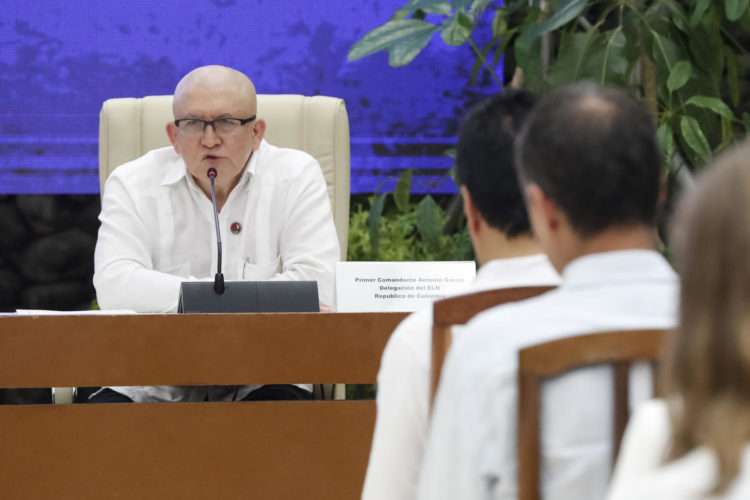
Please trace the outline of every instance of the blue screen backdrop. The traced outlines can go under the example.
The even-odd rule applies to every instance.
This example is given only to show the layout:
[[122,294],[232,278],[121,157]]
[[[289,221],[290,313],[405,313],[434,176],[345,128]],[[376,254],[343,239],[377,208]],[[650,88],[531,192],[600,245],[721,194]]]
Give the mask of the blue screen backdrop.
[[349,48],[369,30],[387,21],[404,0],[326,0],[304,1],[278,0],[128,0],[4,0],[0,31],[0,93],[3,105],[0,111],[0,194],[29,194],[98,193],[98,115],[102,102],[108,98],[171,94],[178,79],[194,67],[206,64],[223,64],[242,70],[253,80],[259,93],[293,93],[344,97],[350,117],[352,156],[352,193],[361,193],[392,188],[400,171],[415,168],[414,192],[456,192],[447,172],[453,161],[442,153],[453,144],[459,121],[469,104],[497,89],[490,84],[467,88],[473,59],[470,46],[449,47],[437,36],[412,63],[402,68],[390,68],[383,52],[349,64],[346,58]]

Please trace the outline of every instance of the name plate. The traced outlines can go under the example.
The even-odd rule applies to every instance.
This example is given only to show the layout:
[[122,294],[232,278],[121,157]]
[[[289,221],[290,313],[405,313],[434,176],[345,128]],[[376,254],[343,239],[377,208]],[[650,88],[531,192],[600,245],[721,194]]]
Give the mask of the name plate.
[[476,266],[474,261],[444,262],[339,262],[336,266],[336,300],[338,312],[412,312],[434,301],[466,291],[476,277]]

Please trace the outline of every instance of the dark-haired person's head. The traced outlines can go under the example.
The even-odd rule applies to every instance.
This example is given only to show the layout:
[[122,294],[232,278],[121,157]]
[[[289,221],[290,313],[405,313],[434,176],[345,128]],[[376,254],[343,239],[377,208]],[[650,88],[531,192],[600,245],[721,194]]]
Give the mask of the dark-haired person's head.
[[[653,122],[644,107],[621,91],[588,83],[580,83],[558,89],[542,99],[528,120],[516,143],[516,162],[535,232],[544,240],[548,229],[554,229],[555,220],[539,219],[539,228],[531,204],[548,216],[552,207],[571,232],[573,239],[586,241],[606,233],[612,235],[621,234],[620,242],[616,238],[602,246],[626,247],[632,239],[631,230],[638,231],[638,246],[643,245],[644,228],[650,230],[655,223],[661,179],[660,160]],[[559,270],[576,254],[552,258]],[[547,244],[542,241],[548,254],[553,257]],[[571,244],[567,254],[576,252]],[[552,221],[553,226],[544,226]]]
[[465,200],[473,206],[488,226],[503,233],[509,240],[521,236],[531,236],[530,226],[514,166],[514,141],[521,129],[523,122],[537,101],[530,92],[508,89],[477,104],[465,116],[459,131],[455,172],[457,184],[462,188]]
[[458,186],[465,186],[480,213],[489,225],[512,237],[531,232],[514,165],[514,142],[526,118],[536,103],[534,95],[525,91],[507,89],[475,105],[464,118],[459,130],[455,174]]

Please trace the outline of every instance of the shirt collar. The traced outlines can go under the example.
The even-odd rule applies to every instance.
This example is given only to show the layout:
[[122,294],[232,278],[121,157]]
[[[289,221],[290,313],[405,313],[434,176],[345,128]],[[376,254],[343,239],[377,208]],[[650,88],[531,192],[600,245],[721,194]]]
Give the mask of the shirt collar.
[[591,284],[621,282],[642,281],[678,281],[677,275],[670,265],[662,255],[652,250],[628,249],[590,254],[579,257],[570,262],[562,271],[562,286],[585,286]]
[[557,274],[549,262],[547,256],[543,253],[529,255],[509,258],[494,259],[487,262],[478,269],[475,284],[483,285],[486,282],[491,283],[497,280],[497,276],[501,276],[509,282],[517,281],[522,282],[529,280],[529,276],[533,273],[536,280],[538,274],[543,270],[547,270],[551,281]]
[[[162,180],[162,186],[172,185],[177,183],[184,178],[190,185],[195,183],[190,177],[186,165],[181,156],[175,153],[175,157],[171,161],[167,168],[167,171]],[[258,162],[258,157],[261,156],[266,148],[266,143],[263,139],[259,148],[250,157],[237,186],[244,186],[249,188],[249,181],[250,177],[256,175]]]

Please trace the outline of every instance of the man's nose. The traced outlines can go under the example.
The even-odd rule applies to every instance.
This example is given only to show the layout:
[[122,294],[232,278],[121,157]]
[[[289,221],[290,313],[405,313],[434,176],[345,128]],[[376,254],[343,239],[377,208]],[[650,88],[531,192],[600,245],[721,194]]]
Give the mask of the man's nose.
[[216,145],[220,142],[220,138],[215,129],[213,123],[207,123],[204,127],[201,137],[201,141],[204,146],[211,147]]

